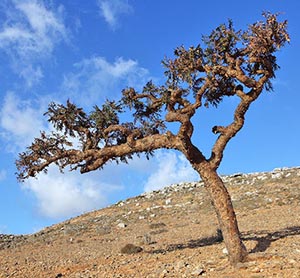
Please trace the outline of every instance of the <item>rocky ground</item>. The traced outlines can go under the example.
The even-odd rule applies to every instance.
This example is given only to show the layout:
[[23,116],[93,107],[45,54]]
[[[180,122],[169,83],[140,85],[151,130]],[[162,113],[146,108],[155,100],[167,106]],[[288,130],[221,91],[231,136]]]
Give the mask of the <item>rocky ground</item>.
[[82,215],[59,224],[47,228],[35,234],[22,236],[0,235],[0,278],[9,277],[40,277],[45,278],[72,277],[76,278],[101,277],[151,277],[155,278],[170,277],[248,277],[252,278],[265,277],[300,277],[300,167],[279,169],[267,173],[237,174],[223,177],[232,197],[244,242],[250,252],[248,261],[233,268],[228,264],[225,246],[218,232],[217,219],[202,183],[183,183],[123,201],[110,207]]

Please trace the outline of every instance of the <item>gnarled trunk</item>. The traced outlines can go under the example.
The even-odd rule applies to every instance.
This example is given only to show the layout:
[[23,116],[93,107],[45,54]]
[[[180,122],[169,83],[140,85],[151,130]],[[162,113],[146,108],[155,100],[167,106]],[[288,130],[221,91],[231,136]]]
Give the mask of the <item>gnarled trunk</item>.
[[216,171],[208,167],[202,167],[198,170],[203,181],[205,186],[209,193],[215,209],[223,236],[224,242],[226,246],[228,252],[229,260],[232,265],[235,265],[239,262],[243,262],[247,256],[247,252],[245,247],[241,239],[235,214],[230,196],[222,180],[218,175]]

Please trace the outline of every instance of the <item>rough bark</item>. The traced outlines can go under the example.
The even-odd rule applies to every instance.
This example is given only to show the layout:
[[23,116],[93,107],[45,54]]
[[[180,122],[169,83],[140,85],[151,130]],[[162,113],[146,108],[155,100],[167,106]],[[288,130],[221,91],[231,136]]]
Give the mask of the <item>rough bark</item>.
[[222,180],[217,173],[217,172],[209,167],[201,167],[199,170],[201,177],[204,182],[205,186],[209,193],[214,207],[216,212],[219,224],[228,253],[229,260],[232,265],[235,265],[239,262],[243,262],[247,255],[247,251],[241,239],[240,233],[236,217],[230,196]]
[[213,162],[207,160],[198,148],[188,141],[188,143],[181,146],[185,148],[181,150],[191,163],[193,167],[199,174],[210,196],[211,201],[214,207],[218,220],[219,226],[222,232],[224,242],[228,252],[229,261],[233,266],[240,262],[243,262],[246,258],[248,253],[245,246],[242,241],[236,217],[230,196],[221,178],[217,173]]

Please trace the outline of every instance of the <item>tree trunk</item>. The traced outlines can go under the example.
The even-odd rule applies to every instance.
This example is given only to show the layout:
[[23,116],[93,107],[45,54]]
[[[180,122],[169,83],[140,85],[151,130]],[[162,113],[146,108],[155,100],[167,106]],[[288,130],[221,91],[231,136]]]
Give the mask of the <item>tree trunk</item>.
[[202,168],[198,170],[203,181],[205,186],[209,193],[215,209],[218,219],[220,227],[226,247],[228,252],[229,260],[232,265],[235,265],[239,262],[243,262],[247,256],[247,252],[245,247],[241,239],[235,214],[230,196],[222,180],[218,175],[216,171],[211,169],[208,167]]

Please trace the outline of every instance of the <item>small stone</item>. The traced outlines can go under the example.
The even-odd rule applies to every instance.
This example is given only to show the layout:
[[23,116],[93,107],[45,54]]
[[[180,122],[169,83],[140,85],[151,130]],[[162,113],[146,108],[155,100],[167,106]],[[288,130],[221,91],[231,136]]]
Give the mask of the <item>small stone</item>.
[[117,226],[120,228],[124,228],[128,226],[126,224],[121,222],[121,224],[120,222]]
[[185,262],[184,261],[180,261],[176,263],[178,264],[175,265],[175,270],[178,271],[184,267],[185,266]]
[[281,178],[282,174],[280,173],[274,173],[276,174],[272,174],[271,177],[273,179],[277,179]]
[[228,255],[228,251],[227,248],[224,248],[222,251],[223,254]]
[[257,267],[255,267],[255,269],[254,267],[252,271],[255,273],[259,273],[263,271],[263,270]]
[[172,200],[170,199],[172,198],[168,198],[167,200],[166,198],[165,204],[168,205],[170,204]]
[[197,276],[202,276],[205,272],[206,271],[202,268],[198,268],[191,273],[191,274]]

